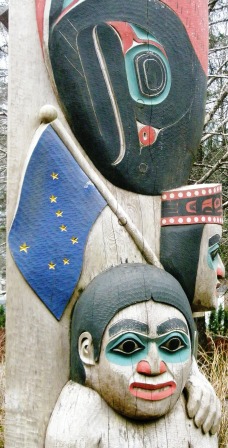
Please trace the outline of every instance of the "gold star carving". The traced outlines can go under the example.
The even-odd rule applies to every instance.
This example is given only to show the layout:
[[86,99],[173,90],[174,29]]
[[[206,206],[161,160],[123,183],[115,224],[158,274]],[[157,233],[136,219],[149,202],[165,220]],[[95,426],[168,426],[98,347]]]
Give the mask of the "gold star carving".
[[63,261],[64,265],[69,265],[70,264],[70,260],[66,258],[64,258]]
[[54,180],[58,180],[58,173],[53,172],[51,175],[52,179]]
[[72,237],[71,240],[72,244],[75,245],[73,244],[78,244],[78,238],[74,237]]
[[51,195],[50,198],[49,197],[51,203],[56,203],[57,201],[57,197],[53,195]]
[[26,246],[28,245],[24,242],[20,247],[20,252],[22,252],[29,253],[27,252],[30,247],[31,246]]
[[56,212],[56,216],[58,217],[62,217],[63,213],[63,211],[59,210],[57,211]]
[[60,227],[59,227],[62,232],[65,231],[67,231],[67,226],[62,224]]
[[51,261],[48,265],[50,270],[55,270],[55,266],[57,265],[52,262]]

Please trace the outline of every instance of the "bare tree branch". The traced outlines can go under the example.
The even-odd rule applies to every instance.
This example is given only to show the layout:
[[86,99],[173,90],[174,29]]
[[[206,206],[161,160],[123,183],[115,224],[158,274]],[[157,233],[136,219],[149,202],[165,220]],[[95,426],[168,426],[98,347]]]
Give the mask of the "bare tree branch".
[[218,3],[218,0],[210,0],[208,6],[209,13],[212,12],[212,11],[217,3]]
[[210,48],[209,51],[210,54],[214,52],[220,51],[228,48],[228,46],[223,46],[225,47]]
[[223,23],[228,21],[228,19],[223,19],[225,18],[212,22],[209,23],[209,26],[215,25],[219,23]]
[[[227,58],[221,65],[218,69],[214,75],[218,75],[220,71],[227,63]],[[208,88],[213,82],[213,81],[217,79],[215,76],[214,78],[212,78],[208,81],[207,86]]]
[[[228,118],[225,118],[222,123],[219,123],[217,127],[214,130],[215,133],[219,131],[220,129],[224,129],[223,128],[228,121]],[[203,137],[202,136],[201,143],[205,142],[209,137],[210,139],[211,133],[212,132],[210,132],[206,133]]]
[[224,160],[225,162],[228,158],[228,150],[221,159],[214,164],[212,168],[203,176],[198,180],[194,183],[198,184],[203,183],[223,164]]
[[211,111],[207,113],[205,117],[204,126],[206,126],[214,115],[215,113],[223,102],[226,97],[228,93],[228,83],[226,83],[223,87],[220,94],[215,103],[214,106]]
[[208,75],[208,79],[209,78],[213,77],[211,78],[218,78],[216,79],[221,78],[228,78],[228,75]]

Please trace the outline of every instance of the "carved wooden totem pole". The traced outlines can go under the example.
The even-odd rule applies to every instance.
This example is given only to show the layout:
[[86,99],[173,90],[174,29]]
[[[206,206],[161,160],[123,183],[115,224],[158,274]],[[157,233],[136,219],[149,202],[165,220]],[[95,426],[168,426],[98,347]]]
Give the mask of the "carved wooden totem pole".
[[206,89],[208,32],[207,27],[207,2],[203,0],[47,0],[11,0],[11,55],[8,214],[9,230],[7,336],[6,448],[119,448],[217,447],[217,433],[220,415],[220,405],[211,386],[199,371],[195,360],[196,334],[192,312],[213,309],[217,304],[216,290],[218,278],[224,276],[224,268],[218,252],[222,226],[221,185],[215,184],[186,186],[200,140],[203,126]]

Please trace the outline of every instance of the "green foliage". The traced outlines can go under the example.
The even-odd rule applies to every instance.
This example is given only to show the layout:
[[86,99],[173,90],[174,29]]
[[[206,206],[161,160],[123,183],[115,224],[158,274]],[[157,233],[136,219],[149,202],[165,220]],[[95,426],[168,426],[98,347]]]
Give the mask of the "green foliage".
[[209,322],[208,327],[209,332],[213,334],[213,335],[217,335],[228,336],[228,310],[224,310],[221,304],[218,309],[219,310],[212,311],[210,314]]
[[5,328],[5,309],[3,305],[0,305],[0,328]]

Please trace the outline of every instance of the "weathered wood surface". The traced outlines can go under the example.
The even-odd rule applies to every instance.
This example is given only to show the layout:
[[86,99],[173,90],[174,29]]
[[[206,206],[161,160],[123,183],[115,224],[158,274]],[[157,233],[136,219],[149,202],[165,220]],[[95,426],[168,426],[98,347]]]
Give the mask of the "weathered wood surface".
[[184,396],[182,394],[173,410],[163,418],[159,420],[146,423],[128,421],[109,407],[95,391],[72,382],[68,382],[62,391],[55,408],[48,427],[45,448],[88,448],[86,447],[94,448],[98,447],[107,448],[131,447],[160,448],[176,448],[177,446],[183,448],[202,448],[217,448],[217,436],[203,435],[201,429],[197,429],[193,421],[186,416],[186,405]]
[[[115,215],[106,207],[96,223],[89,237],[85,255],[84,269],[73,299],[60,323],[50,314],[26,282],[8,252],[7,261],[8,276],[7,285],[7,361],[6,371],[7,381],[6,406],[6,427],[5,444],[6,448],[43,448],[46,427],[58,396],[69,376],[69,320],[71,309],[80,289],[85,287],[93,277],[106,267],[128,261],[144,262],[142,255],[136,248],[124,227],[120,226]],[[16,207],[23,168],[33,136],[40,123],[39,110],[46,102],[57,107],[60,119],[70,131],[56,102],[44,64],[36,27],[35,6],[30,0],[25,0],[22,4],[15,0],[11,0],[10,9],[10,53],[9,121],[8,186],[8,229],[12,221]],[[158,256],[159,252],[160,216],[160,198],[152,199],[135,194],[129,199],[126,193],[106,183],[119,202],[125,209]],[[103,239],[104,232],[107,237]]]
[[[124,227],[118,221],[116,214],[107,206],[101,214],[90,232],[84,256],[84,264],[80,280],[60,323],[52,316],[26,282],[16,266],[10,254],[7,255],[7,356],[6,373],[7,379],[5,448],[40,448],[44,447],[46,430],[50,416],[61,390],[69,379],[69,331],[71,310],[80,293],[97,274],[109,267],[128,262],[146,263],[145,259]],[[72,137],[71,132],[58,106],[56,98],[52,90],[43,60],[36,24],[35,9],[35,2],[26,0],[22,3],[17,0],[11,0],[10,9],[10,84],[9,107],[8,198],[8,230],[12,221],[16,208],[23,170],[33,136],[40,123],[39,110],[45,104],[51,104],[57,108],[59,118]],[[112,185],[102,178],[114,197],[124,209],[156,255],[159,259],[160,223],[160,198],[147,197],[134,193],[130,194]],[[128,423],[129,429],[125,433],[126,421],[109,409],[108,417],[115,427],[121,421],[124,437],[107,440],[107,433],[102,441],[103,446],[147,446],[151,446],[150,433],[146,424],[135,434],[136,425]],[[182,425],[173,414],[165,420],[168,426],[175,425],[175,446],[177,441],[176,430]],[[197,446],[194,438],[198,433],[191,420],[192,447]],[[162,440],[157,439],[157,445],[167,443],[166,431],[159,434]],[[73,402],[80,386],[71,385]],[[57,446],[74,447],[73,442],[64,441]],[[185,424],[185,432],[180,438],[184,444],[188,435],[188,429]],[[205,446],[210,436],[205,436],[200,446]],[[181,400],[181,418],[186,419]],[[216,438],[211,438],[212,446],[216,446]],[[72,415],[69,415],[69,422],[73,425]],[[87,394],[94,394],[91,390],[87,389]],[[63,391],[68,391],[68,384]],[[75,437],[73,432],[69,437]],[[139,438],[134,442],[133,437]],[[102,401],[102,406],[107,407]]]

